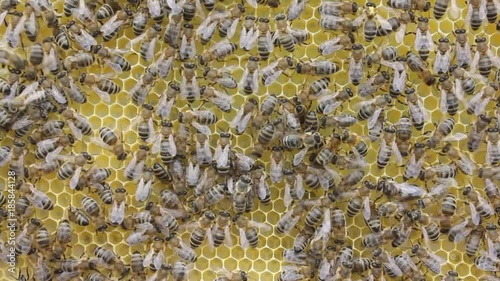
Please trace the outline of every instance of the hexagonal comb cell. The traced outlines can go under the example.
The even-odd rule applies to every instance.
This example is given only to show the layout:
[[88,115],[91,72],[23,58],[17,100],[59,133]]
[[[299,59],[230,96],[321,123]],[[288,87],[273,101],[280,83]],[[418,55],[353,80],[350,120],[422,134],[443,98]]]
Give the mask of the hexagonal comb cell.
[[[496,214],[500,200],[495,185],[498,169],[498,112],[494,105],[500,80],[495,0],[474,0],[467,4],[444,0],[392,0],[382,3],[319,0],[173,1],[33,1],[22,3],[3,1],[0,10],[2,42],[0,88],[1,166],[2,181],[0,228],[0,280],[31,275],[37,280],[214,280],[268,280],[379,280],[402,276],[408,280],[497,280],[490,273],[498,270],[498,236]],[[14,273],[4,261],[10,245],[7,224],[10,211],[17,213],[16,250],[19,254]],[[15,211],[7,199],[10,188],[16,195]],[[75,110],[72,118],[60,113],[66,108]],[[392,158],[397,146],[404,159]],[[186,279],[179,275],[185,268],[190,274]],[[388,253],[395,261],[383,260]]]

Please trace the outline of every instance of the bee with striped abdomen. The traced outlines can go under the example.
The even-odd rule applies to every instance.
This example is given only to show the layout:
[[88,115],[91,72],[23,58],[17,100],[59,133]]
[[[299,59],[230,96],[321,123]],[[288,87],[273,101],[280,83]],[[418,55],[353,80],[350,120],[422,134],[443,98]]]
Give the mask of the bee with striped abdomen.
[[109,103],[111,100],[110,95],[118,94],[121,90],[121,87],[116,83],[108,78],[107,75],[101,75],[86,73],[82,73],[80,76],[79,81],[82,85],[86,85],[90,87],[104,102]]

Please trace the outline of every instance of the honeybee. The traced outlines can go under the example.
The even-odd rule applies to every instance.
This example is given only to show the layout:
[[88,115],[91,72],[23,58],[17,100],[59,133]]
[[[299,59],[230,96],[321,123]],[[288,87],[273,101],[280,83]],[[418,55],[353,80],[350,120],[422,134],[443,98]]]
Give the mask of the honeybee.
[[455,78],[455,91],[458,98],[462,100],[464,95],[464,92],[469,95],[473,95],[476,85],[476,83],[473,77],[477,77],[477,74],[472,74],[457,65],[452,65],[450,68],[450,72]]
[[176,253],[178,257],[185,261],[189,263],[193,263],[197,260],[197,256],[193,249],[186,245],[183,240],[174,234],[171,233],[171,234],[166,237],[167,245]]
[[178,83],[172,82],[173,83],[169,83],[168,88],[161,96],[157,108],[156,112],[158,116],[159,116],[163,119],[167,119],[170,116],[171,110],[173,106],[176,101],[177,96],[180,94],[180,88]]
[[409,255],[405,252],[404,253],[400,255],[395,257],[395,262],[404,274],[408,275],[411,280],[425,280],[425,278],[421,271],[419,269],[415,264]]
[[470,72],[475,73],[477,68],[483,77],[487,78],[491,72],[492,66],[500,68],[500,59],[493,54],[489,46],[485,37],[478,37],[475,39],[476,47],[476,51],[474,56],[470,65]]
[[205,69],[203,73],[203,77],[208,80],[210,80],[214,84],[218,84],[223,87],[226,88],[232,89],[237,88],[238,85],[236,81],[231,75],[231,71],[235,68],[230,66],[229,67],[219,68],[220,69],[216,68],[205,67]]
[[41,221],[32,217],[24,226],[23,229],[15,239],[16,244],[15,245],[15,253],[18,255],[24,255],[29,253],[32,248],[33,244],[33,236],[42,226],[43,228]]
[[388,74],[384,71],[380,72],[382,73],[378,73],[360,86],[358,90],[358,94],[359,96],[364,98],[368,96],[372,95],[386,83],[388,82],[390,78]]
[[61,71],[56,77],[60,84],[62,90],[70,99],[76,103],[80,104],[84,104],[87,100],[86,95],[79,86],[75,84],[73,78],[68,75],[68,72],[64,71]]
[[125,24],[128,24],[133,16],[133,12],[130,9],[126,8],[125,9],[117,11],[106,23],[101,26],[100,31],[101,33],[102,31],[104,41],[106,42],[111,40]]
[[359,27],[363,23],[364,27],[363,29],[365,41],[370,42],[375,38],[377,31],[377,25],[376,21],[378,21],[383,29],[392,29],[392,25],[386,20],[376,13],[376,4],[369,2],[365,6],[364,13],[356,18],[353,22],[353,27]]
[[[257,21],[256,17],[252,15],[249,15],[245,17],[240,34],[239,47],[245,51],[249,51],[253,49],[257,41],[261,31],[256,25]],[[266,29],[269,35],[269,39],[272,47],[272,40],[270,32],[268,28]],[[265,34],[266,30],[263,30]]]
[[[432,39],[432,35],[429,29],[429,18],[419,17],[418,20],[415,40],[414,45],[415,50],[417,50],[422,60],[426,61],[428,57],[430,52],[434,50],[434,42]],[[439,51],[436,55],[435,65],[436,67],[436,61],[439,61],[440,54]],[[449,55],[448,58],[449,61]]]
[[207,239],[210,247],[214,249],[214,242],[212,230],[212,226],[215,219],[215,214],[210,211],[206,211],[200,218],[197,222],[196,222],[181,226],[181,228],[195,228],[191,234],[190,240],[190,244],[191,248],[196,249]]
[[244,133],[252,117],[254,112],[257,108],[258,104],[257,100],[253,98],[249,98],[240,108],[237,113],[233,120],[231,121],[230,126],[230,127],[235,129],[237,134],[240,135]]
[[403,178],[406,182],[406,180],[419,177],[420,173],[422,172],[423,164],[425,160],[425,144],[423,143],[416,143],[412,148],[412,153],[410,159],[407,164],[405,168],[405,172],[404,173]]
[[450,117],[446,119],[438,125],[432,136],[428,139],[426,144],[428,148],[434,149],[443,142],[459,141],[467,137],[464,133],[459,133],[452,135],[450,135],[455,125],[454,119]]
[[384,179],[380,181],[376,186],[371,185],[369,188],[375,189],[384,193],[388,197],[402,202],[410,200],[418,199],[425,195],[425,191],[420,187],[415,185],[404,183],[398,183],[391,180]]
[[434,84],[436,79],[429,69],[427,67],[425,63],[420,57],[415,54],[411,52],[409,52],[406,58],[406,62],[409,68],[414,72],[418,74],[418,75],[423,81],[426,85],[430,86]]
[[[217,122],[217,116],[210,111],[206,110],[189,110],[184,113],[179,113],[179,122],[182,123],[190,124],[201,133],[210,136],[211,134],[211,129],[207,126]],[[177,146],[179,150],[180,146]]]
[[218,42],[214,45],[202,53],[198,58],[199,63],[202,65],[206,65],[210,62],[216,59],[221,60],[235,52],[237,48],[236,44],[232,43],[229,42],[227,38],[226,38],[221,41]]
[[90,87],[104,102],[109,103],[111,100],[110,95],[116,94],[121,91],[121,87],[113,81],[109,79],[109,75],[99,75],[87,73],[82,73],[79,79],[79,81],[82,85],[86,85]]
[[467,113],[471,114],[473,113],[478,116],[482,114],[485,110],[488,104],[498,91],[498,87],[495,83],[491,83],[487,85],[483,87],[483,88],[480,92],[476,94],[468,101],[467,106]]
[[377,261],[383,264],[385,270],[388,275],[393,278],[398,277],[403,275],[403,273],[396,263],[395,262],[394,258],[392,257],[388,251],[384,250],[381,248],[376,248],[373,252],[373,258]]
[[[489,131],[488,125],[490,124],[491,120],[491,119],[481,114],[478,119],[473,125],[471,130],[468,135],[467,140],[467,146],[469,151],[472,152],[477,150],[483,140],[485,134],[488,129]],[[488,151],[488,146],[487,148],[487,153]],[[493,129],[497,129],[495,128],[490,128]],[[491,150],[491,145],[490,148]]]
[[238,227],[239,231],[240,239],[240,245],[245,249],[249,246],[255,249],[258,245],[258,230],[267,232],[271,230],[271,228],[268,224],[256,222],[251,220],[247,218],[242,214],[237,214],[233,219],[234,224]]
[[88,152],[84,152],[79,155],[71,157],[67,157],[69,161],[63,164],[60,168],[57,175],[58,179],[63,180],[70,178],[70,185],[69,183],[71,189],[75,189],[78,185],[81,173],[85,164],[89,164],[93,163],[92,157]]
[[101,147],[114,153],[119,161],[125,160],[128,154],[124,147],[123,140],[123,135],[119,138],[113,130],[107,127],[101,127],[99,130],[99,137],[91,138],[92,142]]
[[486,131],[487,137],[486,160],[486,164],[489,165],[493,165],[499,162],[500,160],[500,153],[499,136],[499,132],[498,128],[487,128]]
[[142,145],[138,148],[140,149],[134,155],[132,159],[125,169],[124,174],[128,179],[133,180],[138,180],[140,175],[143,170],[145,163],[149,154],[149,148],[146,146]]
[[496,272],[500,268],[500,264],[495,257],[491,257],[487,255],[478,255],[474,260],[475,265],[480,269],[489,272]]
[[295,64],[295,60],[291,57],[287,56],[288,57],[281,58],[270,64],[261,71],[262,75],[262,76],[261,80],[264,85],[267,86],[273,83],[285,70],[294,68]]
[[307,210],[306,206],[300,203],[299,203],[293,207],[292,208],[292,209],[288,211],[281,217],[276,226],[276,231],[279,233],[288,233],[297,223],[301,217],[303,213],[303,212]]
[[142,106],[146,100],[150,92],[152,87],[155,85],[157,77],[156,73],[150,69],[146,69],[145,73],[142,76],[132,89],[130,89],[128,93],[128,97],[131,97],[132,101],[137,105]]
[[186,99],[188,102],[192,103],[198,99],[200,95],[200,89],[197,81],[196,72],[196,65],[193,63],[185,63],[182,68],[183,70],[182,81],[180,86],[180,90],[182,97]]
[[233,37],[236,32],[237,27],[241,17],[244,15],[245,11],[243,4],[238,4],[224,13],[224,17],[220,19],[219,26],[219,34],[221,38],[227,37],[229,40]]
[[56,159],[59,154],[67,147],[72,145],[75,141],[73,135],[69,134],[68,135],[64,135],[57,137],[49,139],[43,140],[37,143],[37,147],[34,154],[37,159],[41,159],[45,158],[47,162],[51,162],[52,160]]
[[305,192],[302,175],[294,173],[294,171],[290,169],[284,169],[283,173],[285,177],[285,190],[284,201],[285,207],[290,206],[294,199],[297,200],[301,200],[303,197]]
[[109,218],[110,223],[114,225],[118,225],[122,223],[125,217],[126,199],[127,193],[125,189],[123,188],[119,188],[115,190],[115,191],[112,208],[111,207]]
[[387,94],[365,101],[359,103],[354,106],[359,109],[357,118],[360,120],[364,120],[368,119],[368,128],[374,128],[377,121],[382,114],[384,108],[390,105],[393,99]]
[[232,108],[233,98],[229,95],[217,90],[214,88],[209,86],[203,85],[200,89],[200,93],[203,98],[209,101],[210,101],[218,107],[221,111],[226,112],[230,112]]
[[459,169],[466,174],[471,175],[473,174],[473,172],[476,168],[476,164],[471,161],[468,157],[455,148],[453,148],[451,143],[447,143],[443,148],[441,152],[442,155],[446,155],[455,163],[456,163]]
[[258,93],[259,87],[259,83],[258,79],[259,75],[259,57],[251,56],[248,61],[245,68],[242,78],[239,83],[239,89],[242,90],[245,94],[249,95],[253,93]]
[[109,48],[102,45],[93,44],[91,47],[91,51],[99,57],[107,65],[114,71],[118,73],[126,72],[131,70],[131,66],[129,62],[122,56],[126,52],[124,50],[116,49]]
[[379,232],[376,232],[363,236],[362,241],[362,246],[366,248],[378,248],[383,245],[387,243],[397,237],[398,232],[397,228],[386,228]]
[[324,76],[331,75],[335,73],[340,69],[336,63],[329,61],[322,61],[316,60],[318,61],[306,62],[302,63],[302,62],[297,63],[296,68],[296,72],[300,74],[311,75]]
[[111,266],[112,270],[118,272],[122,278],[124,277],[130,272],[130,268],[124,264],[118,256],[111,250],[98,246],[94,249],[94,254],[100,261],[100,262],[105,264]]
[[449,9],[450,14],[453,19],[458,19],[460,11],[455,0],[440,0],[436,2],[434,6],[433,13],[435,19],[440,19],[446,14],[448,7],[449,4],[450,6],[450,11]]
[[[342,49],[349,50],[354,50],[354,51],[363,49],[362,48],[362,46],[358,44],[354,44],[355,40],[354,35],[353,37],[352,33],[348,35],[343,35],[327,41],[322,42],[318,47],[319,51],[322,55],[328,55]],[[354,67],[355,70],[358,67]]]
[[90,219],[81,209],[71,206],[70,207],[68,210],[68,220],[77,224],[81,226],[88,226],[90,223]]
[[486,219],[492,216],[495,212],[492,206],[487,200],[483,198],[481,194],[470,185],[463,190],[463,195],[470,201],[469,208],[470,206],[470,211],[472,222],[478,225],[480,222],[482,217]]
[[454,86],[450,79],[446,76],[441,76],[439,81],[441,88],[441,92],[440,107],[442,114],[446,114],[447,111],[452,116],[456,114],[458,110],[459,104],[459,99],[455,92],[453,88]]

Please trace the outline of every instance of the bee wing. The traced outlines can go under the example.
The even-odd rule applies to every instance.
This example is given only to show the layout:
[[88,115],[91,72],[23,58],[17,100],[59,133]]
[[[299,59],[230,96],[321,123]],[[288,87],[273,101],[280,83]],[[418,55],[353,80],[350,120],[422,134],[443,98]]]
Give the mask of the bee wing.
[[75,125],[73,121],[69,120],[67,120],[67,123],[71,130],[74,136],[79,140],[81,140],[83,136],[82,131]]
[[398,277],[403,275],[403,273],[402,271],[396,263],[393,257],[389,254],[387,256],[387,262],[384,263],[384,267],[385,265],[394,275],[398,276]]
[[294,188],[295,188],[297,196],[298,199],[302,199],[305,193],[305,191],[303,183],[303,179],[301,175],[297,173]]
[[430,248],[431,245],[429,236],[427,231],[423,225],[421,228],[422,236],[423,236],[426,247]]
[[481,114],[485,111],[486,106],[487,106],[491,99],[491,97],[486,97],[477,105],[474,111],[475,115],[479,116]]
[[267,185],[266,180],[265,182],[266,176],[264,175],[263,174],[259,180],[257,187],[257,194],[259,199],[261,200],[265,199],[269,191],[269,187]]
[[152,247],[149,252],[146,255],[143,260],[143,265],[144,267],[148,267],[153,263],[153,259],[155,251]]
[[359,16],[352,22],[353,26],[358,27],[359,27],[366,18],[366,14],[363,14]]
[[481,220],[480,215],[477,211],[475,205],[472,203],[470,203],[469,206],[470,213],[472,220],[472,221],[475,225],[479,225]]
[[124,175],[127,177],[128,174],[133,174],[134,170],[137,165],[138,164],[136,155],[135,154],[129,163],[126,167],[124,171]]
[[466,102],[464,96],[464,92],[461,81],[459,79],[455,79],[455,93],[458,99],[463,102]]
[[492,53],[491,49],[488,49],[486,53],[486,54],[490,59],[492,63],[496,68],[500,68],[500,58],[496,56]]
[[257,228],[261,231],[268,232],[272,230],[272,227],[269,225],[265,223],[262,223],[251,220],[248,221],[248,222],[250,226]]
[[293,200],[291,196],[291,187],[289,183],[286,183],[284,193],[285,191],[284,198],[284,203],[285,207],[289,207]]
[[416,33],[415,41],[414,43],[414,47],[418,52],[426,47],[428,42],[427,43],[425,36],[419,28],[417,28]]
[[73,175],[70,180],[70,184],[69,185],[71,189],[75,189],[78,184],[82,170],[82,167],[78,167],[75,171]]
[[216,97],[212,99],[212,102],[223,111],[228,111],[231,109],[231,105],[233,102],[234,101],[232,97],[219,91],[214,91]]
[[271,157],[270,177],[272,182],[275,183],[277,183],[281,181],[282,180],[284,163],[283,160],[278,162],[273,158]]
[[252,114],[251,113],[247,113],[241,120],[239,124],[237,125],[236,130],[238,134],[243,134],[245,131],[252,116]]
[[327,277],[330,276],[330,272],[332,267],[332,263],[329,261],[328,261],[326,257],[324,258],[323,258],[319,268],[319,279],[322,280],[328,280]]
[[224,227],[224,234],[225,238],[224,243],[226,246],[231,247],[233,246],[233,242],[232,239],[229,225],[228,225]]
[[[271,34],[270,30],[269,29],[266,33],[266,45],[267,51],[271,52],[269,53],[273,52],[274,48],[274,43],[273,45],[274,40],[272,35]],[[277,34],[276,32],[275,34]]]
[[449,9],[450,14],[453,19],[458,19],[460,15],[460,11],[458,7],[457,2],[456,0],[450,0],[450,11]]
[[239,18],[235,19],[234,19],[229,28],[227,32],[227,38],[230,39],[233,37],[236,32],[239,21]]
[[162,79],[163,78],[167,77],[171,69],[172,64],[174,59],[173,55],[172,57],[170,57],[166,60],[162,61],[161,65],[160,63],[159,66],[159,75]]
[[480,102],[482,97],[483,97],[484,91],[481,91],[475,95],[470,99],[468,103],[468,107],[472,107],[474,104],[477,107]]
[[482,0],[480,1],[479,10],[479,18],[481,21],[485,19],[487,15],[486,8],[486,0]]
[[249,242],[246,237],[244,228],[239,228],[240,244],[243,249],[244,249],[248,248],[249,244]]
[[123,22],[122,20],[118,20],[117,14],[116,14],[110,18],[106,23],[101,26],[100,31],[103,32],[103,36],[108,36],[112,34],[116,29],[120,27]]
[[324,212],[323,213],[323,220],[320,228],[319,228],[317,237],[320,238],[320,237],[326,240],[328,240],[328,236],[329,237],[332,230],[331,221],[331,212],[330,208],[325,208]]
[[371,129],[375,127],[379,117],[383,109],[384,108],[377,108],[374,112],[374,113],[368,120],[368,128]]
[[90,51],[92,46],[95,45],[97,45],[97,42],[95,38],[93,37],[83,29],[81,29],[81,35],[74,36],[75,41],[85,50],[88,51]]
[[209,247],[212,249],[214,249],[215,248],[214,243],[213,235],[212,230],[209,226],[206,230],[206,235]]
[[125,203],[124,201],[119,204],[115,201],[112,207],[110,215],[110,222],[113,224],[120,224],[123,222],[125,215]]
[[163,119],[164,119],[168,118],[171,108],[170,106],[170,111],[167,107],[167,103],[170,102],[167,100],[167,96],[164,92],[164,94],[162,94],[159,100],[158,105],[156,110],[156,114]]
[[371,197],[367,196],[363,199],[363,218],[364,216],[365,220],[369,220],[371,217],[371,213],[370,198]]
[[448,142],[459,141],[467,138],[467,135],[466,135],[462,133],[456,133],[453,135],[448,136],[443,139],[444,142]]
[[159,152],[160,152],[162,139],[162,135],[160,134],[156,134],[154,138],[151,142],[152,143],[152,147],[151,152],[154,156],[155,155]]
[[53,151],[47,154],[46,158],[46,162],[51,162],[56,159],[58,155],[64,148],[63,146],[59,146]]
[[22,104],[27,105],[38,100],[44,99],[46,97],[45,92],[45,91],[40,90],[42,91],[36,91],[32,94],[27,97]]
[[201,133],[206,135],[209,136],[211,135],[211,131],[209,127],[205,125],[200,124],[197,122],[193,122],[191,123],[194,128],[195,128]]
[[221,167],[225,167],[228,165],[229,161],[230,146],[228,145],[226,145],[222,151],[222,152],[219,156],[219,157],[215,159],[217,163],[217,165]]
[[309,147],[306,147],[304,148],[296,154],[294,155],[293,160],[293,166],[296,166],[300,164],[303,160],[307,153],[309,149]]
[[339,44],[340,38],[341,37],[336,37],[336,38],[326,41],[320,44],[319,47],[318,47],[322,55],[328,55],[333,53],[343,48],[342,44]]
[[377,14],[376,17],[376,18],[379,22],[382,28],[386,30],[392,30],[392,26],[390,22],[385,19],[381,16]]
[[412,184],[404,183],[392,183],[395,184],[398,190],[399,194],[400,194],[404,197],[420,197],[424,195],[425,193],[425,191],[421,188],[418,186]]
[[252,82],[251,86],[253,90],[254,93],[258,93],[259,87],[258,76],[258,72],[257,70],[252,73],[252,79],[251,83]]
[[166,0],[166,4],[171,8],[171,15],[175,15],[180,14],[183,10],[183,6],[185,1],[180,1],[177,3],[176,4],[176,0]]
[[91,138],[91,143],[93,143],[107,150],[112,150],[113,148],[105,143],[103,142],[101,138],[100,138],[95,137]]
[[264,85],[266,86],[269,86],[271,84],[282,74],[283,70],[279,69],[274,69],[274,70],[269,76],[268,75],[264,81]]
[[[146,183],[143,178],[141,178],[137,188],[136,195],[136,200],[140,202],[145,202],[149,196],[151,192],[152,181],[150,180],[149,179]],[[142,187],[141,185],[142,182]]]
[[447,114],[446,113],[448,109],[447,100],[447,94],[445,90],[443,89],[441,89],[440,94],[441,92],[440,103],[440,109],[443,114]]
[[475,170],[476,166],[468,157],[462,154],[461,153],[460,159],[457,160],[457,164],[461,170],[465,173],[469,175],[472,175],[474,170]]
[[400,44],[401,43],[403,42],[404,37],[406,33],[406,24],[401,24],[399,28],[395,33],[395,38],[396,42]]
[[246,45],[247,39],[248,41],[247,36],[251,37],[250,36],[250,33],[253,32],[253,29],[247,30],[245,26],[242,26],[242,28],[240,32],[240,37],[239,44],[240,48],[244,49]]
[[480,55],[478,51],[476,49],[476,51],[471,63],[470,62],[470,67],[469,72],[471,73],[475,73],[479,62]]
[[[4,23],[4,21],[9,11],[7,10],[3,11],[5,12],[0,13],[0,22],[3,23]],[[34,22],[33,21],[35,18],[35,13],[31,13],[30,17],[30,21]],[[31,30],[30,31],[31,33],[35,33]]]
[[258,7],[258,4],[256,0],[246,0],[247,3],[255,9]]
[[363,74],[363,69],[362,60],[355,61],[357,60],[352,56],[351,57],[349,67],[349,78],[351,82],[354,81],[361,81]]
[[12,130],[18,130],[30,125],[34,123],[34,121],[29,119],[27,116],[23,116],[22,118],[13,123],[12,127],[11,125]]
[[109,94],[106,92],[101,90],[96,86],[94,85],[90,87],[94,90],[94,91],[104,102],[109,103],[111,99]]
[[[251,31],[253,31],[253,33],[249,34],[244,46],[243,49],[248,50],[249,50],[253,49],[260,35],[258,31],[252,28]],[[269,46],[266,37],[266,48],[269,49]],[[273,46],[270,48],[274,48],[274,46]],[[269,31],[268,32],[270,35]],[[271,43],[272,45],[272,42]]]

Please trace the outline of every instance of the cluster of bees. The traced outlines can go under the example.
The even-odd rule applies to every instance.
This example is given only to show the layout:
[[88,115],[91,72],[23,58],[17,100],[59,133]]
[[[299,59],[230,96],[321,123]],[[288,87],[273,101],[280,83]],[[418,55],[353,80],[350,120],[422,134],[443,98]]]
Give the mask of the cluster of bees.
[[[201,255],[197,248],[239,247],[248,249],[264,247],[264,237],[272,233],[294,241],[283,252],[283,266],[275,277],[281,281],[316,280],[381,280],[397,278],[420,281],[435,277],[448,281],[465,279],[445,258],[431,250],[446,238],[465,251],[464,260],[483,272],[479,280],[498,280],[494,273],[500,270],[500,235],[496,218],[500,211],[500,192],[495,182],[500,179],[500,98],[500,62],[485,36],[473,34],[496,23],[499,4],[492,0],[471,0],[466,9],[459,9],[454,0],[390,0],[383,4],[325,1],[315,6],[312,1],[249,0],[223,5],[212,0],[130,0],[126,3],[108,1],[64,0],[62,15],[48,0],[3,0],[0,6],[1,38],[0,125],[5,136],[0,147],[0,167],[16,177],[16,261],[19,266],[17,280],[177,280],[196,280],[188,274]],[[111,106],[123,94],[139,110],[136,117],[127,128],[98,127],[83,113],[94,96]],[[89,228],[97,234],[123,232],[126,244],[137,250],[120,257],[109,243],[96,246],[77,257],[70,247],[79,243],[72,233]],[[66,193],[83,195],[81,201],[66,207],[54,230],[39,217],[61,205],[51,190],[62,183]],[[210,268],[218,281],[260,280],[251,268],[227,269]],[[93,153],[73,149],[79,143],[96,145],[125,165],[117,169],[100,165]],[[434,38],[429,22],[447,17],[464,20],[464,26],[453,30],[453,35]],[[295,27],[311,9],[320,16],[311,20],[330,35],[330,39],[317,41],[315,35],[307,29]],[[117,79],[133,72],[136,66],[130,60],[136,53],[145,69],[130,88],[123,89]],[[262,221],[252,218],[253,211],[271,206],[278,209],[282,201],[285,208],[277,221]],[[0,221],[3,233],[9,218],[6,190],[0,194]],[[437,108],[424,102],[425,90],[438,97],[441,120],[431,119],[430,112]],[[274,86],[296,80],[305,81],[296,92],[273,92]],[[359,216],[366,224],[360,239],[349,235],[349,229]],[[296,55],[313,41],[317,46],[318,58],[313,60]],[[0,261],[9,263],[9,247],[4,236],[0,245]],[[458,131],[458,117],[470,119],[468,133]],[[134,135],[139,145],[134,152],[122,135]],[[410,40],[413,46],[405,53],[400,46],[390,46],[389,39],[399,44]],[[57,175],[46,192],[38,188],[50,175]],[[235,145],[246,136],[252,139],[247,149]],[[125,44],[117,44],[124,33],[135,35]],[[237,55],[247,61],[241,67],[232,61]],[[396,111],[404,113],[397,121],[391,116]],[[270,10],[268,17],[261,17],[260,9]],[[103,73],[91,71],[99,64]],[[455,143],[465,140],[464,150]],[[340,88],[342,78],[349,84]],[[240,243],[232,242],[235,233]],[[275,249],[284,245],[266,245]]]

